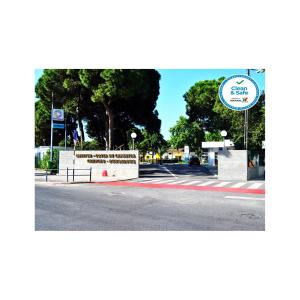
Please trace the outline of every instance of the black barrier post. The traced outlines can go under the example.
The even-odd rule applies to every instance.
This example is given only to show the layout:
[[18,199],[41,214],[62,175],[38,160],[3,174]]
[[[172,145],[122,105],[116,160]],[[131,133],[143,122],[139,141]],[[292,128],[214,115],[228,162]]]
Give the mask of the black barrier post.
[[67,183],[68,181],[68,166],[67,168]]
[[90,183],[91,181],[92,169],[90,166]]
[[46,183],[48,180],[48,173],[46,168]]
[[73,167],[73,183],[74,181],[74,171],[75,169]]

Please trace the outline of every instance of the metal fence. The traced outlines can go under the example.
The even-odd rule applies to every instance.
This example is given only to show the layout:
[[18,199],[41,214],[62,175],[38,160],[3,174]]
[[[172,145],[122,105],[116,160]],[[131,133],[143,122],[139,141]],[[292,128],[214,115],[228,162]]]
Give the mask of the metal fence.
[[[88,176],[89,178],[89,182],[91,182],[92,176],[92,168],[86,169],[80,169],[68,168],[68,167],[65,169],[46,169],[45,172],[45,179],[47,183],[48,181],[48,177],[51,176],[55,175],[56,176],[61,176],[66,177],[66,182],[69,182],[69,178],[70,180],[71,178],[72,182],[75,182],[75,177],[78,176]],[[89,171],[88,174],[76,174],[76,171]],[[58,174],[54,171],[66,171],[66,174]]]

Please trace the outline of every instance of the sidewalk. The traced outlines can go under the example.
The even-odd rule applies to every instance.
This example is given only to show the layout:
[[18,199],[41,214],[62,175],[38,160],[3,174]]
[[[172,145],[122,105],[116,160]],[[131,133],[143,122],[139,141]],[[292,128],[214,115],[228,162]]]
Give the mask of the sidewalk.
[[[67,180],[67,176],[65,175],[58,175],[60,174],[54,175],[49,175],[48,173],[48,177],[47,182],[46,181],[46,171],[36,169],[35,172],[35,182],[44,183],[60,183],[66,184],[81,183],[90,183],[90,179],[89,176],[82,176],[78,175],[74,176],[74,181],[73,183],[73,178],[71,174],[68,177],[68,183]],[[100,182],[98,183],[104,182],[108,182],[121,181],[133,179],[133,178],[112,177],[92,176],[91,181],[92,182]]]

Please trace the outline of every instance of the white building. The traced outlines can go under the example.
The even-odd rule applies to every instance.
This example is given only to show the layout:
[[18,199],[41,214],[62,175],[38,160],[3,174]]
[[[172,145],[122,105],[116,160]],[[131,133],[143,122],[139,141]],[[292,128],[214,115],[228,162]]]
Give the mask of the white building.
[[[208,164],[211,166],[215,166],[216,164],[216,154],[220,151],[218,150],[223,150],[224,146],[227,148],[225,149],[234,149],[234,143],[230,140],[226,140],[225,138],[225,141],[217,142],[202,142],[202,149],[207,149],[208,153]],[[224,144],[225,142],[225,145]]]

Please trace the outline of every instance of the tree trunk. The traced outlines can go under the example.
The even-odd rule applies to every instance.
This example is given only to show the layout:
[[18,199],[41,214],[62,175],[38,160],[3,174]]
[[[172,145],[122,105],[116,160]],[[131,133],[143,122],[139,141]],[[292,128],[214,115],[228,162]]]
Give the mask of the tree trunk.
[[114,142],[114,135],[113,131],[114,127],[114,118],[112,109],[108,106],[106,106],[106,113],[108,117],[108,148],[109,150],[113,150]]
[[79,127],[81,139],[81,150],[82,148],[82,143],[85,141],[84,130],[83,126],[81,113],[79,108],[81,105],[81,92],[79,89],[79,93],[78,97],[79,95],[78,101],[77,112]]
[[82,121],[81,116],[78,116],[79,129],[82,142],[83,142],[85,141],[84,130]]
[[105,150],[108,150],[108,142],[106,137],[104,135],[103,138],[105,142]]

